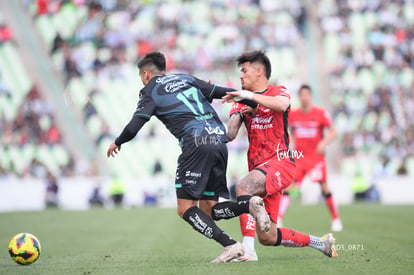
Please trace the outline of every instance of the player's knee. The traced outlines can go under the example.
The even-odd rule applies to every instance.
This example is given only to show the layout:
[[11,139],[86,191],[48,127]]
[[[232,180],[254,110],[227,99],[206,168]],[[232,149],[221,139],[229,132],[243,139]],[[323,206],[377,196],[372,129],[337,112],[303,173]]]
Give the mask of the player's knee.
[[243,181],[240,181],[236,186],[236,195],[238,196],[243,195],[242,192],[243,194],[243,190],[245,190]]
[[184,214],[188,209],[189,208],[177,207],[177,213],[182,219],[184,215]]

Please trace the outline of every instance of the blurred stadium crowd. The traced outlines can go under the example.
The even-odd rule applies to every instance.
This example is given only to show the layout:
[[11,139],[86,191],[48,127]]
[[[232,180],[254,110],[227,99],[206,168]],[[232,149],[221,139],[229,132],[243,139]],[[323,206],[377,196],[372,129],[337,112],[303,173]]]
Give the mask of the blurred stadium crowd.
[[[103,157],[106,148],[133,112],[141,85],[135,65],[139,57],[152,50],[159,50],[167,55],[169,71],[189,73],[206,80],[233,87],[239,87],[238,72],[234,63],[235,57],[245,50],[264,49],[272,59],[274,71],[271,82],[285,85],[294,96],[302,81],[298,71],[305,60],[299,59],[300,43],[309,38],[310,12],[317,18],[317,27],[323,35],[320,49],[326,59],[319,64],[310,64],[326,67],[324,78],[328,80],[329,101],[335,124],[340,134],[338,152],[334,152],[335,158],[340,160],[340,172],[352,176],[359,172],[358,168],[364,165],[364,173],[375,174],[375,164],[380,156],[387,159],[389,175],[414,173],[414,121],[410,119],[414,112],[414,2],[410,0],[391,1],[377,0],[319,0],[310,10],[302,0],[284,1],[262,0],[211,0],[207,1],[161,0],[130,1],[124,0],[23,0],[22,7],[29,13],[56,70],[67,88],[65,94],[74,111],[82,114],[83,126]],[[49,170],[58,176],[77,175],[76,160],[63,142],[48,101],[24,69],[24,62],[19,58],[13,38],[13,27],[3,20],[0,11],[0,130],[1,134],[0,159],[0,176],[45,176]],[[150,176],[157,172],[174,174],[175,160],[178,153],[176,142],[170,138],[161,124],[152,119],[126,151],[122,151],[125,157],[108,165],[118,174],[135,178]],[[245,163],[246,138],[240,138],[235,143],[229,144],[230,152],[229,168],[231,174],[243,175],[247,168],[237,170],[232,163]],[[230,106],[216,104],[221,115],[225,121]],[[137,154],[143,156],[137,169]]]

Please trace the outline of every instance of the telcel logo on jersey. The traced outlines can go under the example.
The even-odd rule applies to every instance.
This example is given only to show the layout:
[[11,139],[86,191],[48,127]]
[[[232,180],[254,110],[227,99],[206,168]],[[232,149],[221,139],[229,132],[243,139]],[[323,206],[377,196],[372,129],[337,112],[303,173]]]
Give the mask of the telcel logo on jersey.
[[296,159],[304,158],[303,151],[297,150],[291,150],[289,149],[285,150],[281,150],[280,147],[280,143],[278,143],[276,151],[277,157],[279,161],[282,159],[287,159],[291,157],[295,158]]

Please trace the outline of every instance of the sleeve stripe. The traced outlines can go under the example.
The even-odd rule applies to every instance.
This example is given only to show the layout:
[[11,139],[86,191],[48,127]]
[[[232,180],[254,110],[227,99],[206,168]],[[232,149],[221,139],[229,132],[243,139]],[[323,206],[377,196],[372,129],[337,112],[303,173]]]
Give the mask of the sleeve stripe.
[[208,97],[211,98],[213,94],[216,87],[216,85],[214,85],[212,90]]
[[144,117],[149,119],[150,117],[151,119],[151,116],[147,114],[141,113],[135,113],[134,116],[139,116]]

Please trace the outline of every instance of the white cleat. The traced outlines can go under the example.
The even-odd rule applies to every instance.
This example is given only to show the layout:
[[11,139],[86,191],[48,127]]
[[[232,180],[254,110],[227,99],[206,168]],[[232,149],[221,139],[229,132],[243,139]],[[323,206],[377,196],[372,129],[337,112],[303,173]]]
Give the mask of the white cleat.
[[328,257],[335,258],[338,256],[335,247],[335,241],[336,241],[332,234],[333,233],[328,233],[320,238],[320,241],[325,244],[325,249],[322,251],[323,250],[319,250],[323,253]]
[[332,220],[331,226],[331,230],[335,232],[339,232],[343,230],[343,226],[341,221],[340,218],[339,218]]
[[256,262],[258,261],[258,257],[255,251],[254,251],[250,253],[246,253],[245,255],[232,259],[231,262]]
[[260,228],[260,229],[263,233],[267,233],[270,229],[271,221],[270,223],[270,218],[268,214],[265,209],[263,199],[257,196],[254,196],[250,198],[249,205],[249,211],[250,213],[255,219]]
[[222,254],[220,255],[215,259],[210,262],[212,263],[224,263],[232,261],[234,259],[244,255],[244,250],[243,246],[240,242],[236,242],[235,244],[224,247],[224,250]]

